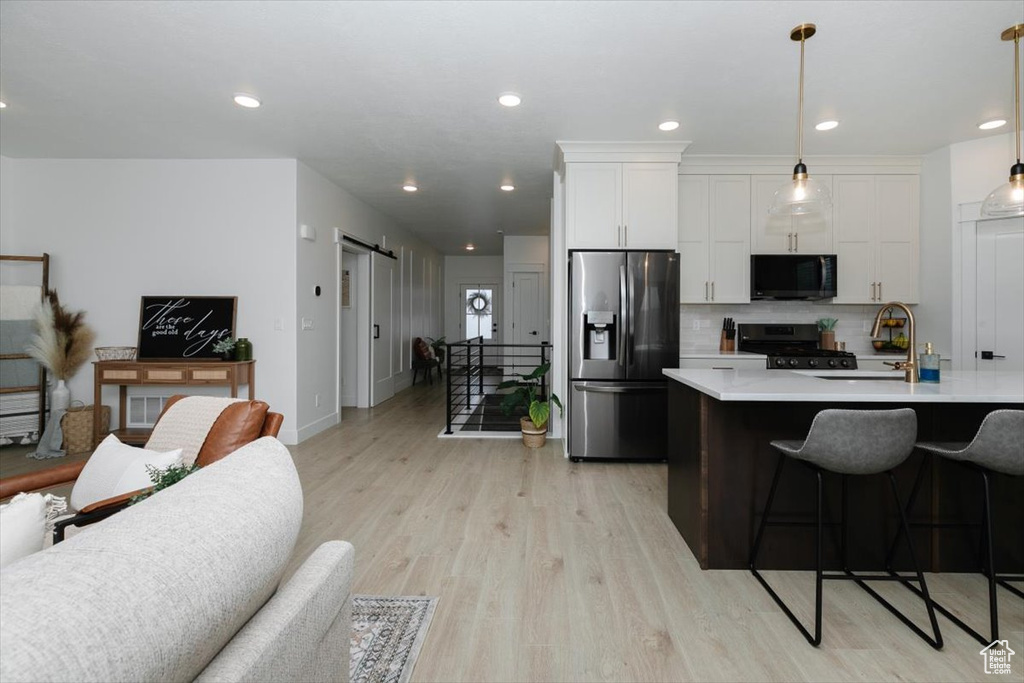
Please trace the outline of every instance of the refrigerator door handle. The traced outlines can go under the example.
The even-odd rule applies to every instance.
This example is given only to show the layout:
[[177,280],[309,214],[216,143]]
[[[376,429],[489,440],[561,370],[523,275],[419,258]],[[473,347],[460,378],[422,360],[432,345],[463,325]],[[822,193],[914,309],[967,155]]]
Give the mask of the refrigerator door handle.
[[574,390],[578,392],[603,393],[610,393],[617,394],[649,392],[654,391],[662,392],[667,391],[667,384],[663,382],[651,383],[641,383],[633,382],[627,385],[593,385],[577,383],[573,385]]
[[626,338],[627,302],[627,274],[625,265],[619,265],[620,284],[620,297],[618,353],[617,352],[618,363],[620,367],[625,367],[626,362],[625,358]]
[[627,266],[624,267],[626,274],[626,297],[625,302],[627,319],[627,328],[626,332],[627,338],[627,354],[626,358],[627,372],[627,377],[629,376],[631,367],[635,361],[635,339],[634,312],[632,309],[634,290],[634,275],[629,269],[627,258]]

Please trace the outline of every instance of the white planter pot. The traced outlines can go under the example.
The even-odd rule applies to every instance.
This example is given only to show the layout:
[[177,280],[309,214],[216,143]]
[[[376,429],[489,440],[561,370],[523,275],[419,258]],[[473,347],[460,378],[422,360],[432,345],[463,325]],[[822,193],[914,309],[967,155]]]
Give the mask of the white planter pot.
[[70,404],[70,391],[66,385],[65,380],[58,380],[56,385],[51,392],[51,411],[61,410],[66,411]]

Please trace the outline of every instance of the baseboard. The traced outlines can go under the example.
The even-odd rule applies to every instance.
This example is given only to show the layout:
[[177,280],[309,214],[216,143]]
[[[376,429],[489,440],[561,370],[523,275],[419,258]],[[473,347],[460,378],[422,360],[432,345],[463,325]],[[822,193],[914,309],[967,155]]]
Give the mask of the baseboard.
[[411,370],[406,370],[396,375],[394,379],[395,381],[395,393],[412,386],[412,374]]
[[338,412],[334,412],[301,428],[297,432],[297,444],[329,428],[338,424],[340,420],[340,416]]
[[291,429],[281,429],[277,437],[279,441],[286,445],[298,445],[298,439],[297,430]]

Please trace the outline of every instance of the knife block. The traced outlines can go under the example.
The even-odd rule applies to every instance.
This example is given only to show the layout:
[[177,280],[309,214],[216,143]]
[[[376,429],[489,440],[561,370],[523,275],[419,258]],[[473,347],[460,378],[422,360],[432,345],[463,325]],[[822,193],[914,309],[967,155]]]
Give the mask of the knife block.
[[723,353],[731,352],[735,352],[735,336],[731,339],[727,338],[726,332],[723,330],[720,336],[720,342],[719,351]]

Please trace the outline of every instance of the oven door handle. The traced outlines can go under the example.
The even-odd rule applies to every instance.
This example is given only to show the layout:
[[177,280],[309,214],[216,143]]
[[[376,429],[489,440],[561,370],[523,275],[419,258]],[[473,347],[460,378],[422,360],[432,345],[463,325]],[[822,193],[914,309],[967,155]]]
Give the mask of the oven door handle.
[[667,392],[667,384],[662,382],[657,383],[631,383],[627,385],[606,385],[584,384],[575,384],[573,388],[577,392],[618,394],[635,393]]

